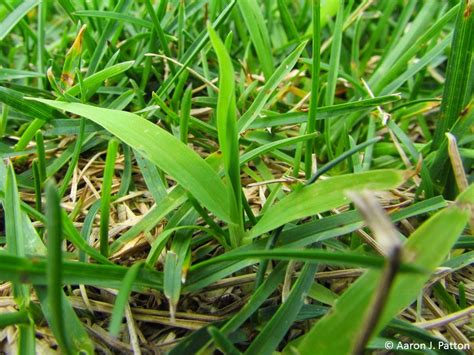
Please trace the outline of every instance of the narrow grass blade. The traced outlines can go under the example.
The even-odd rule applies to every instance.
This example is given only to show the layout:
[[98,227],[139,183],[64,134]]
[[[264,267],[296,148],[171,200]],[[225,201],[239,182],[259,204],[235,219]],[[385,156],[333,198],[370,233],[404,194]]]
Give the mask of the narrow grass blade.
[[180,139],[184,144],[188,144],[188,129],[190,117],[191,107],[192,91],[192,87],[186,88],[181,106],[180,115]]
[[70,353],[72,350],[71,344],[72,340],[65,329],[62,306],[62,292],[63,282],[62,278],[63,268],[62,245],[63,237],[60,201],[56,188],[50,181],[46,187],[46,223],[48,236],[47,271],[48,286],[47,291],[49,307],[51,314],[50,326],[61,349],[66,353]]
[[22,19],[31,9],[40,3],[40,0],[27,0],[20,3],[19,6],[14,9],[0,24],[0,41],[4,40],[4,39],[9,33]]
[[440,116],[437,122],[432,145],[432,150],[438,148],[444,137],[444,133],[451,128],[458,118],[468,100],[472,98],[471,87],[466,79],[466,73],[469,73],[473,64],[474,42],[474,4],[471,0],[461,1],[462,6],[459,7],[454,33],[450,55],[446,72],[446,82],[444,86],[443,98],[440,110]]
[[125,22],[150,29],[153,28],[152,22],[135,17],[124,13],[109,11],[85,10],[79,10],[74,12],[74,15],[81,17],[90,17],[111,19]]
[[[71,304],[67,298],[64,292],[61,292],[61,306],[63,320],[64,319],[68,321],[64,323],[66,334],[70,335],[72,334],[74,339],[71,343],[72,349],[71,353],[79,353],[83,352],[86,354],[90,354],[94,353],[94,345],[81,321],[76,314]],[[50,304],[48,294],[48,286],[41,286],[35,285],[34,290],[38,297],[44,317],[49,325],[54,322],[54,317],[50,307]]]
[[109,226],[110,212],[111,196],[112,180],[114,175],[118,146],[118,141],[114,139],[111,139],[108,144],[107,153],[103,178],[101,196],[101,204],[100,227],[100,251],[103,256],[108,257],[109,251]]
[[239,160],[239,144],[238,133],[236,129],[236,104],[235,95],[234,72],[232,62],[224,44],[208,23],[208,28],[210,39],[218,57],[219,63],[219,93],[217,105],[217,122],[219,145],[222,152],[225,172],[230,183],[229,192],[230,210],[229,212],[233,223],[229,227],[231,244],[234,248],[240,245],[243,237],[243,227],[241,195],[240,167]]
[[[207,30],[203,30],[192,44],[180,59],[183,65],[174,75],[166,80],[160,88],[156,94],[162,98],[163,94],[167,94],[169,89],[177,79],[188,66],[196,55],[199,53],[206,44],[209,38],[208,32]],[[225,21],[230,14],[233,8],[236,3],[236,0],[231,0],[231,1],[212,24],[212,28],[216,29]]]
[[42,184],[43,184],[47,177],[46,170],[46,163],[45,150],[43,136],[41,132],[42,131],[38,131],[35,136],[36,140],[36,147],[38,159],[38,163],[39,175],[41,183]]
[[5,227],[7,247],[8,252],[14,255],[21,256],[25,256],[25,237],[22,222],[22,214],[19,203],[20,199],[17,187],[15,174],[11,163],[8,165],[5,186],[5,194],[4,205],[6,213],[5,218]]
[[270,78],[274,70],[273,55],[272,55],[269,32],[266,27],[264,18],[259,6],[259,3],[255,0],[239,0],[238,4],[241,14],[244,20],[252,41],[253,46],[261,63],[262,69],[266,78]]
[[330,161],[321,168],[307,180],[306,185],[309,185],[313,183],[321,176],[329,171],[333,168],[359,151],[365,148],[365,147],[372,146],[381,139],[377,137],[366,141],[346,151],[336,158]]
[[[90,285],[100,287],[120,289],[125,275],[129,268],[115,265],[102,265],[87,263],[63,261],[63,272],[62,279],[64,284],[75,285]],[[13,282],[30,283],[34,285],[46,286],[48,282],[47,275],[47,261],[43,258],[35,258],[33,261],[28,258],[15,256],[0,250],[0,266],[2,270],[1,280],[8,280]],[[143,290],[147,288],[162,290],[163,286],[163,274],[155,271],[142,269],[139,274],[133,285],[134,290]]]
[[[330,118],[341,116],[345,114],[361,111],[366,111],[372,108],[376,108],[377,106],[400,100],[401,96],[398,94],[393,94],[370,99],[368,99],[329,106],[319,107],[316,110],[316,120],[324,120]],[[308,117],[306,113],[298,112],[290,112],[292,113],[274,114],[270,114],[262,118],[256,119],[248,128],[267,128],[271,127],[298,124],[307,122]]]
[[292,17],[291,16],[290,11],[287,5],[287,1],[285,0],[278,0],[278,7],[280,15],[283,25],[283,27],[289,39],[293,39],[298,40],[299,36],[298,31]]
[[250,151],[245,153],[240,156],[240,165],[243,165],[248,162],[266,153],[279,148],[297,143],[303,141],[310,140],[318,136],[318,132],[313,132],[315,133],[302,135],[295,137],[283,139],[263,145]]
[[116,337],[119,335],[120,329],[124,315],[126,305],[128,302],[129,297],[132,290],[133,284],[138,275],[139,271],[143,267],[143,263],[135,263],[129,268],[124,277],[122,285],[119,290],[113,309],[109,326],[109,332],[112,336]]
[[300,275],[292,288],[289,296],[285,302],[280,306],[275,314],[259,334],[246,351],[246,354],[272,354],[297,317],[298,313],[303,305],[305,296],[314,281],[314,275],[317,269],[317,264],[307,264],[303,267]]
[[38,161],[34,160],[32,164],[32,168],[33,176],[35,191],[35,207],[38,212],[42,212],[42,180],[40,176],[38,165]]
[[[276,248],[278,249],[251,251],[246,251],[231,253],[227,253],[211,259],[199,263],[199,267],[206,267],[218,263],[223,263],[230,260],[255,259],[257,258],[266,259],[284,260],[286,261],[295,260],[309,262],[323,262],[330,265],[336,265],[362,267],[382,268],[384,264],[384,259],[378,256],[364,255],[356,253],[342,252],[329,252],[325,250],[303,250],[284,248]],[[402,271],[418,273],[423,272],[422,268],[413,267],[409,264],[402,266]]]
[[40,77],[44,77],[44,73],[30,71],[14,69],[5,68],[1,68],[0,71],[0,81],[5,81],[17,79],[31,78]]
[[177,254],[171,250],[166,253],[164,265],[164,293],[169,303],[170,314],[172,322],[175,318],[176,308],[179,299],[181,288],[181,267],[179,267],[183,264],[179,262]]
[[[450,11],[433,25],[432,21],[439,6],[439,2],[435,0],[429,0],[426,6],[423,6],[416,18],[412,22],[410,28],[387,54],[383,59],[383,61],[369,80],[369,85],[376,94],[389,82],[396,78],[400,71],[404,69],[409,60],[419,51],[423,44],[432,39],[446,24],[455,13]],[[426,30],[431,23],[432,26]]]
[[147,187],[154,199],[157,204],[166,198],[166,187],[163,182],[159,172],[155,164],[154,164],[147,159],[143,157],[139,152],[134,151],[134,155],[144,179]]
[[218,328],[212,326],[208,328],[208,331],[214,340],[217,346],[224,354],[235,355],[241,354],[230,341]]
[[[107,43],[114,34],[118,26],[115,20],[109,19],[106,26],[101,35],[95,47],[96,48],[88,48],[94,50],[91,53],[91,57],[87,73],[87,76],[91,76],[96,72],[100,62],[103,57],[107,47]],[[119,0],[114,8],[114,12],[124,13],[129,8],[131,4],[131,0]]]
[[[53,111],[49,108],[43,105],[38,104],[29,102],[25,99],[25,95],[20,92],[6,87],[0,86],[0,101],[14,109],[34,119],[49,120],[53,117]],[[22,147],[21,150],[22,150],[26,147]]]
[[9,312],[1,313],[0,316],[0,328],[4,328],[11,325],[29,324],[30,321],[29,316],[27,311],[23,310],[21,311]]
[[[339,0],[339,5],[334,29],[333,40],[331,47],[330,65],[328,75],[328,79],[325,98],[325,102],[326,106],[331,106],[334,102],[338,76],[342,42],[344,7],[344,0]],[[324,134],[328,156],[331,160],[334,156],[331,143],[331,121],[327,119],[324,123]]]
[[[312,58],[311,67],[311,88],[310,107],[308,113],[308,121],[306,127],[306,132],[309,134],[313,133],[316,129],[316,115],[319,97],[319,82],[321,55],[320,56],[321,48],[321,36],[320,32],[321,28],[320,18],[321,8],[321,1],[312,1],[312,50],[311,54]],[[308,179],[312,172],[313,154],[315,153],[314,139],[313,139],[306,142],[305,155],[305,175]]]
[[69,218],[65,211],[62,211],[62,221],[64,233],[67,235],[67,239],[79,250],[87,254],[96,260],[103,264],[111,264],[112,262],[110,261],[96,249],[91,246],[84,240],[76,229],[72,222]]
[[68,168],[63,178],[61,187],[58,194],[62,197],[65,193],[73,176],[75,170],[77,166],[79,160],[82,147],[84,142],[85,137],[85,133],[86,119],[81,117],[79,131],[74,149],[71,158]]
[[457,142],[455,136],[450,133],[445,133],[448,140],[448,150],[452,167],[456,181],[458,189],[462,192],[468,188],[468,182],[461,157],[458,149]]
[[177,185],[166,197],[161,200],[159,204],[154,206],[141,220],[125,233],[122,235],[112,243],[111,248],[112,253],[116,252],[122,246],[140,233],[145,231],[145,232],[150,230],[157,224],[169,213],[184,203],[187,199],[186,192],[187,191]]
[[256,119],[275,90],[281,83],[291,70],[292,70],[306,45],[306,42],[304,42],[285,58],[277,69],[273,73],[259,92],[252,104],[240,118],[237,123],[238,132],[241,133],[247,129],[254,121]]
[[[106,80],[113,77],[118,75],[128,70],[134,65],[135,61],[128,61],[126,62],[120,63],[110,66],[87,77],[83,81],[83,89],[87,94],[84,99],[87,100],[95,93],[100,85]],[[70,88],[64,92],[64,95],[76,96],[81,93],[81,87],[79,83]]]
[[[167,40],[159,19],[154,9],[151,1],[149,0],[145,0],[145,5],[147,9],[148,13],[152,20],[152,25],[157,35],[160,42],[161,47],[163,51],[168,57],[172,57],[169,47],[169,44]],[[161,7],[165,1],[159,3]],[[171,63],[171,67],[174,72],[174,67]]]

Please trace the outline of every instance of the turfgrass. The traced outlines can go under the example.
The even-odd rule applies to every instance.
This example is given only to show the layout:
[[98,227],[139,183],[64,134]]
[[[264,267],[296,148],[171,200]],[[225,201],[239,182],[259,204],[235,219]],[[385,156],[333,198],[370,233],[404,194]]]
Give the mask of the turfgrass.
[[469,0],[320,0],[72,1],[5,0],[0,3],[0,193],[2,221],[0,232],[0,347],[8,353],[167,353],[178,354],[243,353],[360,354],[387,350],[387,343],[404,350],[412,344],[447,348],[459,354],[473,338],[473,233],[474,188],[472,184],[473,143],[474,3]]

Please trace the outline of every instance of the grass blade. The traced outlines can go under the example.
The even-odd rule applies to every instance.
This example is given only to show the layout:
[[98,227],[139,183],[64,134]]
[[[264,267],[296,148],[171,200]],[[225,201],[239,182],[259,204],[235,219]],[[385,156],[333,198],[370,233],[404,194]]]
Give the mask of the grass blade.
[[62,263],[62,219],[59,195],[54,184],[50,181],[46,187],[46,222],[48,235],[47,272],[48,285],[47,290],[49,308],[51,313],[50,326],[54,333],[60,347],[63,352],[68,353],[72,352],[71,344],[72,340],[67,334],[64,323],[62,305],[62,274],[63,270]]
[[[310,107],[308,113],[308,121],[306,127],[306,132],[309,134],[313,133],[316,129],[316,118],[319,95],[319,81],[320,69],[321,35],[320,33],[321,29],[320,17],[321,13],[321,1],[312,1],[312,46],[311,81],[311,88]],[[305,169],[304,169],[307,180],[311,174],[313,169],[312,165],[313,161],[313,152],[316,153],[315,148],[315,141],[313,139],[306,142],[305,155]]]
[[[380,271],[371,270],[356,281],[338,300],[331,313],[318,322],[302,340],[298,346],[298,350],[303,353],[323,351],[331,353],[344,354],[350,353],[358,334],[372,295],[380,278]],[[428,220],[414,232],[403,247],[402,252],[406,258],[411,258],[414,265],[432,271],[443,261],[466,224],[469,218],[469,209],[474,205],[474,184],[462,194],[454,205],[439,212]],[[415,300],[419,292],[429,277],[429,274],[400,274],[396,278],[381,318],[374,332],[376,334],[401,310]],[[351,322],[343,322],[347,319],[351,319]],[[329,342],[328,339],[335,339]]]
[[473,58],[474,48],[473,44],[474,40],[474,33],[472,29],[474,26],[474,3],[471,1],[461,1],[462,5],[459,7],[452,43],[450,55],[446,72],[446,79],[440,111],[440,116],[438,120],[433,139],[432,150],[438,148],[444,137],[444,133],[451,128],[458,118],[464,108],[466,101],[472,98],[471,87],[466,79],[466,73],[469,73],[473,62]]
[[241,193],[240,168],[239,159],[239,144],[238,133],[236,127],[236,104],[235,95],[234,72],[232,63],[229,55],[223,43],[208,23],[208,29],[210,38],[219,60],[219,75],[220,79],[219,92],[216,116],[217,114],[218,140],[223,157],[225,173],[230,183],[229,191],[230,211],[232,222],[229,227],[231,244],[234,248],[240,245],[243,237],[243,227]]
[[[372,189],[384,189],[395,188],[405,181],[410,174],[405,171],[386,170],[382,171],[374,171],[333,177],[302,188],[290,194],[272,207],[260,220],[254,228],[250,230],[246,238],[249,241],[254,238],[287,223],[297,219],[309,216],[338,207],[347,203],[347,198],[344,194],[344,190]],[[318,196],[318,199],[313,199],[312,196]]]
[[103,256],[108,257],[109,251],[109,228],[110,210],[111,196],[112,180],[114,175],[116,158],[118,147],[118,141],[114,139],[109,141],[108,146],[102,185],[101,198],[100,233],[100,251]]
[[294,285],[286,301],[280,306],[275,314],[248,348],[245,354],[272,354],[296,318],[303,304],[305,295],[308,291],[314,281],[314,275],[317,269],[317,264],[306,264],[303,268],[300,275]]
[[35,99],[50,106],[83,116],[101,125],[127,144],[135,149],[170,175],[185,188],[189,190],[200,202],[224,221],[231,221],[227,214],[230,209],[225,186],[210,166],[195,153],[172,135],[148,121],[132,113],[106,109],[80,104],[59,102],[41,99]]
[[261,63],[262,69],[266,78],[270,78],[274,70],[273,57],[270,45],[270,37],[266,27],[264,18],[257,1],[253,0],[241,0],[237,2],[241,13],[251,38],[253,46]]
[[21,2],[19,6],[14,9],[0,24],[0,41],[4,40],[4,39],[9,33],[22,19],[31,9],[40,3],[40,0],[27,0],[22,2]]
[[252,104],[237,122],[237,128],[239,133],[241,133],[247,129],[254,121],[260,113],[275,90],[293,68],[305,47],[306,43],[304,42],[285,58],[277,69],[273,73],[259,92]]
[[112,313],[111,320],[109,326],[109,333],[116,338],[119,334],[121,324],[124,316],[125,308],[132,290],[133,283],[137,277],[140,270],[143,266],[143,263],[136,263],[129,268],[124,277],[122,285],[119,290],[114,306]]

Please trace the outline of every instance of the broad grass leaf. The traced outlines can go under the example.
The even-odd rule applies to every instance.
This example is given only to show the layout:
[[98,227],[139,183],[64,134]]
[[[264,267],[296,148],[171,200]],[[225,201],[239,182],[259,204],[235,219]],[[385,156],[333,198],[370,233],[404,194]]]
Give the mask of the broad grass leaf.
[[409,175],[408,171],[391,170],[387,169],[332,177],[326,180],[322,180],[291,193],[273,206],[269,210],[260,220],[255,227],[251,230],[246,238],[250,240],[262,234],[270,231],[286,223],[320,213],[343,205],[349,202],[345,194],[345,190],[359,190],[364,189],[383,190],[397,187],[406,180]]
[[[298,350],[302,354],[322,353],[327,354],[350,354],[357,339],[368,309],[371,303],[372,296],[377,287],[381,274],[379,270],[370,270],[360,278],[340,297],[330,313],[320,320],[302,340],[298,346]],[[403,256],[415,266],[432,271],[443,262],[466,225],[474,205],[474,185],[471,185],[458,199],[455,204],[435,214],[417,229],[410,237],[404,245]],[[430,277],[429,273],[424,274],[398,274],[391,289],[390,294],[381,317],[375,330],[376,335],[395,316],[414,301]]]
[[85,117],[102,126],[171,176],[187,190],[201,203],[217,216],[226,222],[230,222],[229,211],[229,201],[226,187],[210,165],[180,141],[169,133],[156,125],[133,113],[107,109],[76,103],[68,103],[42,99],[34,99],[55,108],[67,111]]

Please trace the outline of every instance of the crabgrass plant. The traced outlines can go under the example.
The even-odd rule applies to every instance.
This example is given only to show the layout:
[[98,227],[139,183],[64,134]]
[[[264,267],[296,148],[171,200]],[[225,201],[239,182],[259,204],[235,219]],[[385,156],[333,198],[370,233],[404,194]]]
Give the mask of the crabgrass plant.
[[250,0],[138,1],[2,0],[0,7],[0,215],[0,347],[8,353],[75,353],[268,354],[362,354],[370,351],[425,349],[426,354],[467,352],[474,333],[472,284],[474,188],[472,184],[473,142],[473,84],[474,2],[470,0]]

